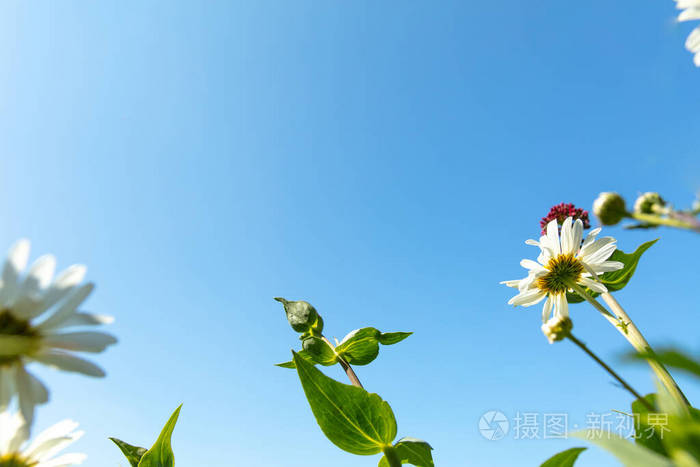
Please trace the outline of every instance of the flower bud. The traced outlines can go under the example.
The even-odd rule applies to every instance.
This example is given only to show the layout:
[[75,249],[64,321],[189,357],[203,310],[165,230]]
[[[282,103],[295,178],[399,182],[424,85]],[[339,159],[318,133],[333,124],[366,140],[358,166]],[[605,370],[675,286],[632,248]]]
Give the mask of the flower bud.
[[573,324],[570,318],[556,315],[542,325],[541,329],[545,336],[551,344],[557,341],[562,340],[569,335],[573,327]]
[[637,198],[634,205],[634,212],[642,214],[657,214],[661,212],[667,203],[662,199],[658,193],[654,192],[646,192]]
[[[313,329],[317,330],[320,334],[323,326],[320,317],[314,307],[306,301],[288,301],[283,298],[278,297],[274,299],[283,304],[287,318],[292,328],[296,331],[301,333],[305,333]],[[319,322],[321,323],[319,328]]]
[[594,202],[593,206],[593,210],[595,214],[599,219],[603,225],[615,225],[628,215],[626,208],[624,199],[619,194],[612,192],[602,192]]

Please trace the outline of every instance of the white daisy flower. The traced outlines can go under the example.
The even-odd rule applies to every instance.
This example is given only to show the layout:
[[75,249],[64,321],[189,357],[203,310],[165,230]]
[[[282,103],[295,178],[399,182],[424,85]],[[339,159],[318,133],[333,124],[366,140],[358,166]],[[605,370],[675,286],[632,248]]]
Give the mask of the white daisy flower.
[[612,237],[596,238],[601,228],[593,229],[582,242],[583,224],[578,218],[574,223],[569,216],[563,223],[560,237],[557,220],[553,220],[547,225],[546,234],[541,237],[539,241],[527,240],[526,244],[537,246],[542,250],[536,262],[528,259],[522,260],[520,264],[529,271],[527,277],[520,280],[505,281],[501,283],[519,289],[519,293],[507,303],[514,305],[532,306],[546,298],[543,310],[543,322],[547,322],[554,309],[555,316],[568,317],[568,303],[565,294],[571,289],[570,284],[577,284],[599,293],[607,292],[606,287],[596,279],[599,274],[620,269],[625,266],[619,261],[607,261],[616,249],[616,240]]
[[101,353],[107,346],[116,343],[115,337],[105,333],[89,331],[65,332],[67,328],[110,323],[113,318],[76,311],[94,288],[92,283],[80,284],[87,269],[81,265],[70,266],[52,281],[56,261],[52,255],[42,256],[35,261],[23,278],[22,274],[29,258],[30,243],[26,240],[20,240],[10,250],[0,277],[0,410],[5,410],[10,402],[17,396],[19,408],[27,423],[31,425],[35,405],[48,402],[48,389],[24,368],[27,363],[36,362],[62,370],[100,377],[105,375],[104,371],[94,364],[74,355],[71,351]]
[[[676,7],[683,10],[678,17],[678,21],[683,21],[700,20],[700,0],[676,0]],[[696,66],[700,67],[700,27],[697,27],[691,32],[686,41],[685,46],[687,50],[694,54],[694,62]]]
[[71,453],[54,457],[57,453],[84,435],[82,431],[74,431],[79,424],[71,420],[64,420],[50,427],[37,436],[33,442],[27,443],[29,431],[29,427],[21,415],[17,413],[1,412],[0,417],[0,466],[7,467],[64,467],[81,464],[87,456],[85,454]]

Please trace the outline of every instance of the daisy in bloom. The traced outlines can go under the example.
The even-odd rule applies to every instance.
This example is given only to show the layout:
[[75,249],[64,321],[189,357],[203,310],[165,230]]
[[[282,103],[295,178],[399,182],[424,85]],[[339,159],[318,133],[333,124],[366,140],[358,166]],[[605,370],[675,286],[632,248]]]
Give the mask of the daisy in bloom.
[[[676,0],[676,7],[683,10],[678,17],[678,21],[683,21],[700,20],[700,0]],[[688,37],[685,44],[687,50],[694,54],[694,61],[695,65],[700,67],[700,27],[694,29]]]
[[87,456],[83,454],[71,453],[54,457],[57,453],[84,435],[82,431],[74,431],[79,424],[70,420],[61,421],[39,434],[33,442],[29,444],[27,442],[29,430],[25,420],[18,414],[12,414],[3,411],[0,415],[0,466],[5,467],[64,467],[81,464]]
[[583,222],[578,218],[574,223],[572,218],[568,217],[563,222],[560,236],[557,219],[553,220],[547,224],[546,233],[539,241],[527,240],[526,244],[540,247],[541,252],[536,261],[525,259],[519,263],[529,271],[527,277],[520,280],[505,281],[501,283],[518,289],[519,293],[508,301],[509,305],[533,306],[546,298],[543,309],[543,322],[547,322],[553,311],[555,316],[568,317],[568,303],[565,294],[572,288],[572,284],[583,286],[600,293],[608,292],[606,288],[598,279],[599,274],[620,269],[625,266],[619,261],[607,261],[616,249],[616,240],[612,237],[597,238],[601,228],[593,229],[582,242]]
[[81,326],[97,325],[111,322],[113,318],[76,311],[94,288],[92,283],[81,284],[86,271],[83,265],[70,266],[52,281],[56,261],[52,255],[42,256],[36,260],[24,276],[23,272],[28,262],[30,245],[28,240],[20,240],[10,250],[0,277],[0,410],[4,411],[16,395],[20,410],[27,423],[31,425],[35,405],[48,402],[48,389],[24,368],[27,363],[36,362],[59,369],[98,377],[105,376],[103,370],[94,364],[75,355],[70,351],[87,352],[102,352],[107,346],[116,342],[114,337],[105,333],[90,331],[67,332],[66,329]]

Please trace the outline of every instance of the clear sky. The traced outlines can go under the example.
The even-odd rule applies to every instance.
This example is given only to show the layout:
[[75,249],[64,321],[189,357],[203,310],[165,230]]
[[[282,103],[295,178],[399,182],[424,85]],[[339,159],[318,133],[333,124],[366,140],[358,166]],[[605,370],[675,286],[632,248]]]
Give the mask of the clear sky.
[[[656,190],[680,206],[689,204],[700,187],[700,152],[698,146],[700,74],[682,45],[692,25],[674,23],[674,2],[563,2],[554,0],[481,2],[265,1],[2,2],[0,21],[0,249],[23,235],[33,240],[33,257],[52,251],[62,266],[83,262],[97,287],[86,308],[113,315],[120,344],[95,358],[109,373],[104,381],[34,369],[51,388],[53,402],[38,410],[37,430],[67,416],[79,421],[88,434],[74,448],[89,454],[86,466],[127,465],[107,436],[149,446],[174,407],[185,403],[173,440],[178,466],[372,466],[380,457],[361,459],[341,451],[324,439],[311,414],[294,371],[273,367],[299,345],[274,296],[310,300],[324,316],[328,335],[341,338],[352,329],[371,325],[385,331],[415,331],[407,341],[384,349],[373,365],[356,369],[365,386],[392,403],[402,435],[429,440],[439,466],[537,465],[551,454],[582,442],[555,440],[484,440],[476,427],[484,411],[562,413],[581,423],[589,413],[628,408],[629,397],[568,342],[549,346],[540,331],[540,308],[514,309],[506,304],[513,292],[497,282],[524,276],[519,259],[537,256],[523,241],[539,234],[539,220],[551,205],[565,200],[589,209],[599,191],[616,190],[633,199],[639,191]],[[697,269],[700,238],[687,232],[611,230],[625,251],[659,235],[663,239],[645,255],[632,284],[617,296],[653,343],[678,343],[697,352]],[[627,344],[591,307],[572,306],[576,334],[613,363]],[[650,374],[644,367],[617,365],[641,392],[652,390]],[[581,466],[614,465],[608,455],[594,449],[582,455]],[[691,400],[700,401],[700,389],[681,377]],[[339,368],[326,371],[341,380]]]

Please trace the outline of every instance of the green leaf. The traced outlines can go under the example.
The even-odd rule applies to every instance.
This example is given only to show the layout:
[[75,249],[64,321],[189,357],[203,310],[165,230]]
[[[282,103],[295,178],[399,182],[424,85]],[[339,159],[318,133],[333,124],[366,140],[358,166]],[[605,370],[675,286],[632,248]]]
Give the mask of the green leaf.
[[182,405],[180,405],[174,412],[166,423],[154,445],[144,454],[137,467],[173,467],[175,462],[171,444],[171,437],[177,421]]
[[[649,423],[649,410],[641,400],[635,400],[632,404],[632,410],[635,415],[634,421],[635,427],[635,442],[649,449],[666,457],[670,456],[663,445],[662,432]],[[656,394],[652,394],[644,395],[644,399],[654,407],[656,407]],[[658,411],[654,411],[653,414],[656,415]]]
[[355,330],[348,334],[335,349],[336,353],[349,363],[356,365],[365,365],[370,363],[378,356],[379,350],[379,343],[386,345],[391,345],[399,342],[412,334],[407,332],[382,333],[374,327],[368,327]]
[[674,467],[670,460],[639,444],[633,443],[614,433],[593,429],[589,429],[573,433],[572,435],[588,441],[610,452],[624,465],[628,467]]
[[632,360],[639,359],[655,361],[663,365],[675,368],[700,378],[700,362],[678,350],[672,349],[662,349],[658,351],[642,353],[632,352],[626,354],[626,358]]
[[580,454],[588,448],[582,447],[577,447],[575,448],[571,448],[556,454],[544,462],[540,467],[573,467]]
[[312,360],[316,363],[326,366],[334,365],[337,361],[338,356],[332,347],[325,340],[318,337],[312,336],[303,340],[302,346],[304,351],[308,353]]
[[109,439],[116,444],[125,456],[129,462],[132,467],[137,467],[139,462],[142,457],[147,451],[145,448],[131,445],[123,441],[116,438],[110,437]]
[[[402,464],[408,464],[420,467],[434,467],[434,463],[432,457],[432,448],[427,442],[415,438],[405,437],[400,440],[394,445],[394,449]],[[386,457],[382,457],[379,463],[379,467],[390,467],[390,464]]]
[[[310,353],[312,349],[306,350],[301,350],[296,353],[308,362],[312,364],[320,364],[324,366],[330,366],[337,363],[337,355],[326,342],[316,337],[304,339],[304,347],[307,348],[306,341],[313,339],[321,342],[321,348],[317,347],[313,350],[317,353],[315,354]],[[276,366],[284,368],[295,369],[296,367],[293,361],[276,364]],[[315,345],[320,345],[316,342],[308,346],[312,347]]]
[[[599,276],[600,281],[606,286],[609,292],[618,291],[625,287],[634,274],[639,261],[641,257],[658,239],[642,243],[633,253],[628,254],[618,249],[614,252],[608,260],[621,262],[625,265],[622,269],[615,271],[607,272]],[[570,303],[578,303],[585,300],[576,293],[567,293],[567,301]],[[597,297],[600,294],[585,287],[586,292],[593,297]]]
[[370,455],[380,453],[383,447],[390,445],[396,435],[397,429],[396,421],[391,407],[376,394],[371,394],[361,388],[340,383],[325,375],[297,353],[293,351],[293,359],[303,388],[313,413],[321,429],[330,441],[343,450],[358,455]]
[[414,333],[410,332],[392,332],[390,333],[381,333],[379,337],[379,342],[384,345],[392,345],[402,341]]

